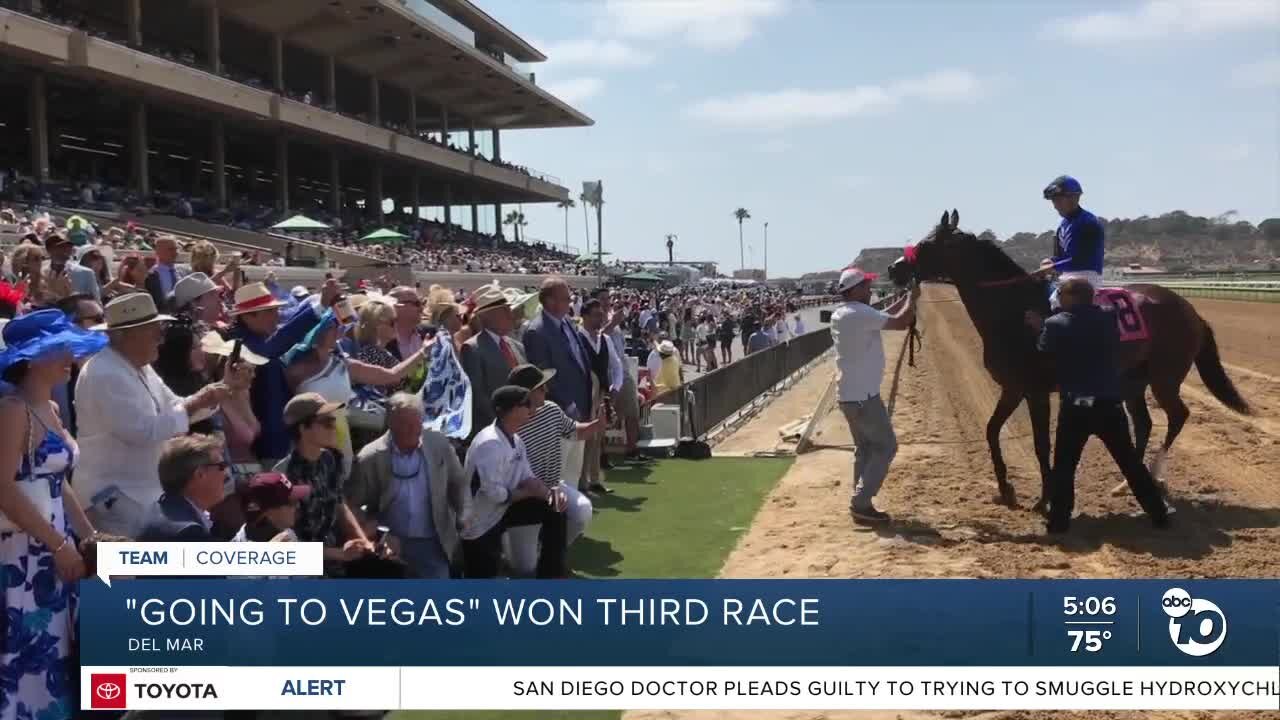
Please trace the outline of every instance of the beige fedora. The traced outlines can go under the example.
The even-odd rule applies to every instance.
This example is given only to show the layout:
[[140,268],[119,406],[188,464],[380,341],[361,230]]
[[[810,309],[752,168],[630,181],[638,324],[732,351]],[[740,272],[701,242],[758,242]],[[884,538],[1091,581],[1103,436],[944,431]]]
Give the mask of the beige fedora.
[[151,323],[173,321],[173,316],[159,314],[150,293],[136,292],[118,297],[109,302],[104,309],[105,322],[89,329],[100,331],[117,330],[146,325]]
[[247,313],[282,307],[289,304],[276,298],[263,282],[245,284],[235,292],[233,309],[229,312],[229,316],[236,316]]
[[[201,348],[207,354],[222,357],[230,357],[234,350],[234,342],[223,338],[217,331],[209,331],[201,337]],[[255,366],[261,366],[267,364],[267,359],[249,350],[242,345],[240,353],[240,360]]]

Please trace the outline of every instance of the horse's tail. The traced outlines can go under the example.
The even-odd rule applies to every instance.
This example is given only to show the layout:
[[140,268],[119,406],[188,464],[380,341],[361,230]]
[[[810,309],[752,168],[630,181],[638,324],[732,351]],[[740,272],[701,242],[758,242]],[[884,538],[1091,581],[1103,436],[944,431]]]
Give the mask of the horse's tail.
[[1200,377],[1213,396],[1233,411],[1246,415],[1251,414],[1251,409],[1247,402],[1240,394],[1232,381],[1228,376],[1221,362],[1213,330],[1206,322],[1204,341],[1195,362]]

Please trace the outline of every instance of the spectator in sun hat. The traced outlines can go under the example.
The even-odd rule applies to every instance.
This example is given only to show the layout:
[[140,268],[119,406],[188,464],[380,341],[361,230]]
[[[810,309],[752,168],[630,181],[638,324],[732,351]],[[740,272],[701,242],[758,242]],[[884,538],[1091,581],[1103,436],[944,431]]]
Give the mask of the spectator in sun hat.
[[330,280],[325,283],[319,296],[314,296],[292,308],[282,320],[281,310],[287,303],[276,298],[264,283],[250,283],[237,290],[229,316],[235,321],[229,335],[232,340],[241,339],[245,347],[269,361],[257,370],[251,391],[254,412],[262,427],[262,431],[254,445],[254,452],[266,465],[283,457],[289,452],[289,435],[283,419],[283,409],[289,397],[282,357],[298,343],[318,324],[325,309],[333,305],[340,293],[337,282]]
[[220,288],[204,272],[193,272],[178,281],[170,298],[169,304],[173,312],[188,316],[194,321],[213,326],[222,318],[223,310],[220,294]]
[[486,287],[476,297],[475,315],[482,329],[464,343],[460,360],[472,388],[472,436],[493,422],[494,414],[491,402],[492,393],[505,384],[511,369],[524,362],[524,347],[508,335],[513,331],[513,316],[507,296],[495,284]]
[[231,391],[225,383],[210,384],[189,397],[176,395],[150,365],[157,359],[166,324],[174,318],[158,313],[148,293],[134,293],[114,299],[105,308],[105,322],[92,329],[106,331],[110,345],[85,363],[75,388],[75,409],[84,464],[76,475],[76,490],[90,507],[89,514],[97,526],[115,535],[132,536],[139,530],[143,512],[159,498],[160,488],[156,470],[163,443],[171,437],[188,433],[191,423],[208,418]]
[[309,498],[312,490],[311,486],[292,483],[286,475],[276,472],[264,472],[252,476],[240,494],[245,520],[244,524],[232,539],[232,542],[278,542],[297,541],[298,537],[294,529],[300,512],[301,503]]
[[74,695],[67,677],[74,666],[72,656],[76,583],[87,575],[80,544],[95,533],[67,481],[79,455],[75,442],[63,428],[52,404],[52,388],[65,382],[73,362],[100,350],[107,340],[99,333],[89,333],[73,326],[59,310],[34,311],[7,324],[2,332],[6,348],[0,352],[0,375],[6,390],[0,402],[0,550],[0,607],[9,631],[0,647],[0,702],[29,709],[40,716],[64,717]]

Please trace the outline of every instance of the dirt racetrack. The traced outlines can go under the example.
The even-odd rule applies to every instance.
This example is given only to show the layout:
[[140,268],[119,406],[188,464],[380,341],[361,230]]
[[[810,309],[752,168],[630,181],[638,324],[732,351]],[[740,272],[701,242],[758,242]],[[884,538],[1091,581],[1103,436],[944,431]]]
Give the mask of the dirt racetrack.
[[[1280,305],[1219,301],[1195,302],[1215,329],[1227,371],[1256,409],[1255,417],[1237,417],[1210,397],[1193,369],[1182,393],[1193,414],[1175,445],[1164,474],[1178,508],[1172,530],[1153,530],[1130,495],[1112,496],[1108,491],[1122,479],[1099,442],[1090,442],[1077,477],[1077,514],[1069,536],[1047,538],[1041,517],[1028,510],[1039,494],[1040,483],[1025,409],[1020,409],[1004,430],[1003,447],[1021,507],[1015,510],[995,504],[995,483],[983,430],[999,392],[981,365],[981,343],[953,288],[927,285],[922,299],[920,323],[926,337],[915,368],[903,367],[893,420],[901,448],[876,504],[895,518],[888,528],[873,530],[853,526],[847,513],[853,444],[838,410],[820,421],[816,450],[802,455],[766,500],[755,521],[721,570],[724,577],[901,577],[1094,578],[1121,577],[1280,577],[1280,390]],[[1002,718],[1280,717],[1276,714],[1215,713],[1013,712],[989,713],[806,713],[629,713],[627,717],[721,720],[773,717],[817,719],[960,717]],[[717,452],[747,453],[775,448],[779,427],[810,412],[835,369],[830,360],[717,448]],[[889,366],[882,393],[889,399],[894,363],[901,345],[901,333],[884,333]],[[1164,416],[1153,404],[1153,446],[1164,435]]]

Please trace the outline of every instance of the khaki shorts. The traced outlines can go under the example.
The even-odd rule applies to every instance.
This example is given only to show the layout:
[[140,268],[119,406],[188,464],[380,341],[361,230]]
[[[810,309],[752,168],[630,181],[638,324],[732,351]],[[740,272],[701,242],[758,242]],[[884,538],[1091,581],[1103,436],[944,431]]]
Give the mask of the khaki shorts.
[[634,380],[629,373],[624,373],[624,381],[615,399],[615,408],[618,414],[624,418],[638,419],[640,415],[640,410],[636,384]]

